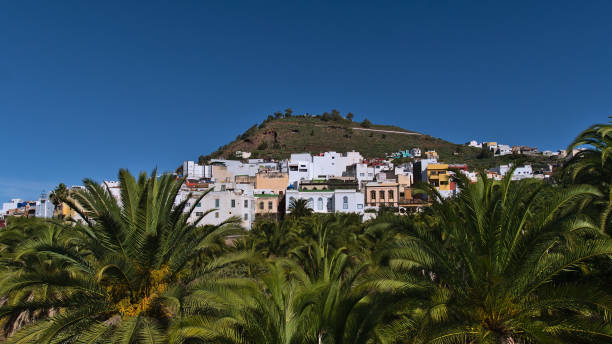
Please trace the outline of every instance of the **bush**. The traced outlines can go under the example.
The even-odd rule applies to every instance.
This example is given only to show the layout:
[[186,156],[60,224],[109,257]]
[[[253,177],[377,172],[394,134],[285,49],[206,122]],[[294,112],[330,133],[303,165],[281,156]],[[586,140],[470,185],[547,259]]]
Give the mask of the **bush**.
[[265,141],[263,142],[262,143],[258,145],[257,150],[266,150],[268,147],[267,141],[266,143]]

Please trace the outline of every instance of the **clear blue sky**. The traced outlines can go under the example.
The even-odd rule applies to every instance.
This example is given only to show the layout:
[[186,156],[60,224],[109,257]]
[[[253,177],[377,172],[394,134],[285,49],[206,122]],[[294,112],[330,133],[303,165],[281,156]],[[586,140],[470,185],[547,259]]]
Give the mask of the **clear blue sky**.
[[196,159],[232,139],[271,112],[291,107],[296,112],[318,113],[335,108],[383,124],[392,124],[462,143],[474,138],[555,149],[565,148],[580,130],[595,122],[605,122],[612,111],[612,1],[422,1],[384,2],[248,1],[4,1],[0,6],[0,135],[2,142],[0,167],[0,202],[12,197],[31,198],[60,182],[77,185],[82,178],[113,179],[121,166],[132,170],[173,169],[186,159]]

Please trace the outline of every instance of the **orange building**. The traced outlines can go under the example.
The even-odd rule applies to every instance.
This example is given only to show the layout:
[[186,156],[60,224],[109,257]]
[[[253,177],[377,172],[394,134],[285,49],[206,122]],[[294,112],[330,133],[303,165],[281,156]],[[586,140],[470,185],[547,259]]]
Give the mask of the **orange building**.
[[370,182],[365,185],[365,202],[367,206],[378,206],[397,207],[398,205],[400,192],[399,189],[399,183],[393,182]]

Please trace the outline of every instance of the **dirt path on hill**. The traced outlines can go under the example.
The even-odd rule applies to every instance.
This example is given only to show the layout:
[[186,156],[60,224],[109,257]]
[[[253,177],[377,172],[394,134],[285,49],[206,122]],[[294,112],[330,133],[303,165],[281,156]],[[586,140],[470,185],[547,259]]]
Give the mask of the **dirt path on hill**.
[[[374,129],[365,128],[357,127],[352,127],[349,129],[355,130],[370,131],[374,132],[391,133],[395,134],[414,135],[422,135],[424,134],[413,132],[407,132],[390,130]],[[329,127],[334,128],[334,126],[325,125],[315,124],[315,126],[329,128]]]
[[422,134],[414,132],[407,132],[388,130],[374,129],[362,128],[354,127],[350,129],[356,130],[360,130],[377,132],[390,133],[398,134],[411,135],[422,135]]

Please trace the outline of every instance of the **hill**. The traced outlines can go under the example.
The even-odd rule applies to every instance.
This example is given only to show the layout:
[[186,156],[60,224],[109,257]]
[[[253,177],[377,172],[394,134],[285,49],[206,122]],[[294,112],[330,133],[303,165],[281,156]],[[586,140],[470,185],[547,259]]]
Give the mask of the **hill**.
[[[209,155],[199,157],[200,164],[212,158],[234,159],[236,151],[247,151],[252,153],[252,158],[282,159],[287,158],[293,153],[309,152],[315,154],[327,151],[347,152],[352,150],[359,151],[365,158],[384,157],[389,153],[417,147],[423,151],[432,150],[438,151],[440,161],[452,163],[466,163],[472,168],[488,168],[517,159],[525,159],[525,157],[503,157],[479,159],[480,149],[454,143],[425,134],[389,125],[372,124],[367,119],[362,122],[355,122],[341,116],[335,109],[330,114],[289,116],[279,113],[269,117],[261,124],[255,124],[233,141],[219,148]],[[544,157],[530,157],[529,162],[539,165],[546,163]]]

